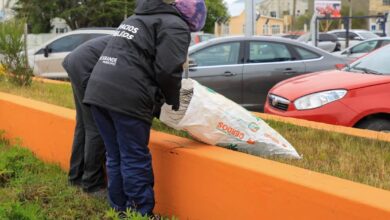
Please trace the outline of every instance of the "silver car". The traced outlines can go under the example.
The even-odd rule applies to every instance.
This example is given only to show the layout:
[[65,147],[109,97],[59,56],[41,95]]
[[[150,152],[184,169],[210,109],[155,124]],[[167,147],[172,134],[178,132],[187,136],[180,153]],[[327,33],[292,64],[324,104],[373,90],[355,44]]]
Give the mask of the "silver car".
[[28,55],[29,64],[32,69],[35,76],[58,79],[56,78],[68,78],[68,75],[62,66],[63,59],[74,49],[78,46],[87,41],[96,37],[113,34],[115,30],[114,28],[83,28],[62,34],[50,40],[37,48],[29,50]]
[[[319,32],[318,37],[317,47],[329,52],[339,51],[341,47],[341,44],[340,44],[336,35],[328,33],[320,33]],[[311,33],[307,33],[305,34],[304,34],[298,38],[297,39],[298,41],[314,46],[314,43],[311,38]]]
[[[369,39],[375,38],[379,37],[377,35],[371,32],[366,30],[354,29],[350,29],[349,32],[349,47],[352,46],[353,46],[361,42]],[[326,33],[331,33],[336,35],[341,45],[341,49],[345,49],[346,47],[346,30],[344,29],[338,29],[336,30],[329,31]]]
[[388,44],[390,44],[390,37],[382,37],[380,38],[375,38],[364,41],[339,52],[334,52],[333,54],[339,57],[347,58],[348,60],[353,61],[362,56],[372,51]]
[[189,77],[212,89],[248,109],[255,111],[263,111],[263,109],[269,89],[279,82],[285,79],[302,74],[323,70],[334,69],[336,64],[347,64],[346,60],[336,57],[325,51],[293,40],[277,37],[266,37],[255,36],[251,37],[230,37],[216,38],[190,47],[189,52],[190,62]]

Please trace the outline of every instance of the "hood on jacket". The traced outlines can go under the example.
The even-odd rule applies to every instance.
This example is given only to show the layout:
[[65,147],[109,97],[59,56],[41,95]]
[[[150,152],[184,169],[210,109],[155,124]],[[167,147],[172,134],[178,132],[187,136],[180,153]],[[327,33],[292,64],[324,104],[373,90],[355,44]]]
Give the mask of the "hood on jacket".
[[136,5],[135,14],[142,15],[154,14],[165,13],[174,14],[179,16],[189,25],[190,31],[195,32],[200,31],[204,27],[206,19],[207,13],[206,6],[204,0],[137,0]]
[[174,14],[181,17],[179,12],[172,5],[164,3],[164,1],[162,0],[137,0],[136,5],[135,14],[141,15],[145,15],[158,14],[163,13]]
[[178,10],[181,15],[181,16],[187,23],[188,24],[191,31],[194,32],[200,31],[204,26],[205,24],[207,13],[207,9],[204,0],[175,0],[173,4],[176,9]]

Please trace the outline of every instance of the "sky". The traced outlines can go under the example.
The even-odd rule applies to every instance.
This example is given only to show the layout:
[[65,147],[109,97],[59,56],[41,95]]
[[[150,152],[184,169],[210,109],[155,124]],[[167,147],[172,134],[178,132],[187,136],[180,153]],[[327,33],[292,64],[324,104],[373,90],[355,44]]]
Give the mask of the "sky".
[[[227,3],[230,4],[236,1],[245,1],[243,0],[223,0]],[[257,0],[255,1],[259,2],[262,0]]]

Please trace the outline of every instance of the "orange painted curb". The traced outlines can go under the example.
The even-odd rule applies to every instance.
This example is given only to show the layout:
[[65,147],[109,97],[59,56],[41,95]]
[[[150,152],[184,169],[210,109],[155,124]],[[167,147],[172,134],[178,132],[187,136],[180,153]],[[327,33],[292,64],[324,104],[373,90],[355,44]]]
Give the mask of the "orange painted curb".
[[[349,219],[358,220],[368,219],[377,220],[390,220],[390,192],[365,185],[318,173],[284,164],[221,148],[207,145],[186,139],[159,132],[152,131],[150,145],[153,158],[153,165],[155,177],[156,207],[155,211],[168,216],[174,215],[182,219],[210,219],[215,220],[236,219],[299,219],[322,220],[336,219],[345,220]],[[59,163],[63,168],[67,169],[74,126],[74,111],[6,94],[0,92],[0,130],[5,130],[9,137],[21,137],[24,145],[28,147],[44,160]]]
[[5,130],[7,138],[21,138],[24,146],[28,146],[37,156],[45,161],[50,162],[59,163],[61,167],[67,170],[69,167],[69,161],[74,128],[75,126],[75,111],[53,105],[0,92],[0,130]]

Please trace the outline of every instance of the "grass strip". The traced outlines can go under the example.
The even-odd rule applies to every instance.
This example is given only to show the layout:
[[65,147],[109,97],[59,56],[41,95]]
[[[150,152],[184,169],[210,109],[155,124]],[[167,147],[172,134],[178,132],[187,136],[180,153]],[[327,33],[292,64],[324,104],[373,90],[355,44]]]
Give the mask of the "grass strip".
[[[388,142],[351,136],[343,134],[303,127],[272,120],[266,120],[266,122],[288,140],[296,149],[303,156],[303,160],[291,160],[274,157],[268,158],[270,159],[296,166],[315,171],[370,185],[379,188],[390,190],[390,143]],[[16,87],[4,81],[0,80],[0,91],[18,95],[65,107],[74,109],[73,96],[70,85],[56,84],[50,84],[39,82],[33,82],[32,88],[22,88]],[[177,131],[166,126],[158,120],[154,120],[153,125],[153,129],[180,136],[189,137],[185,132]]]
[[[0,132],[0,219],[21,220],[41,220],[51,219],[55,220],[62,219],[78,219],[115,220],[119,219],[119,214],[110,209],[106,199],[101,197],[94,197],[85,193],[79,188],[68,185],[67,179],[67,175],[59,166],[51,164],[44,163],[36,158],[28,149],[15,145],[11,145],[8,140],[4,139],[1,130]],[[128,210],[125,214],[125,220],[147,220],[149,218],[138,213]],[[163,218],[162,219],[169,220],[169,218]],[[176,219],[173,216],[172,220]]]

